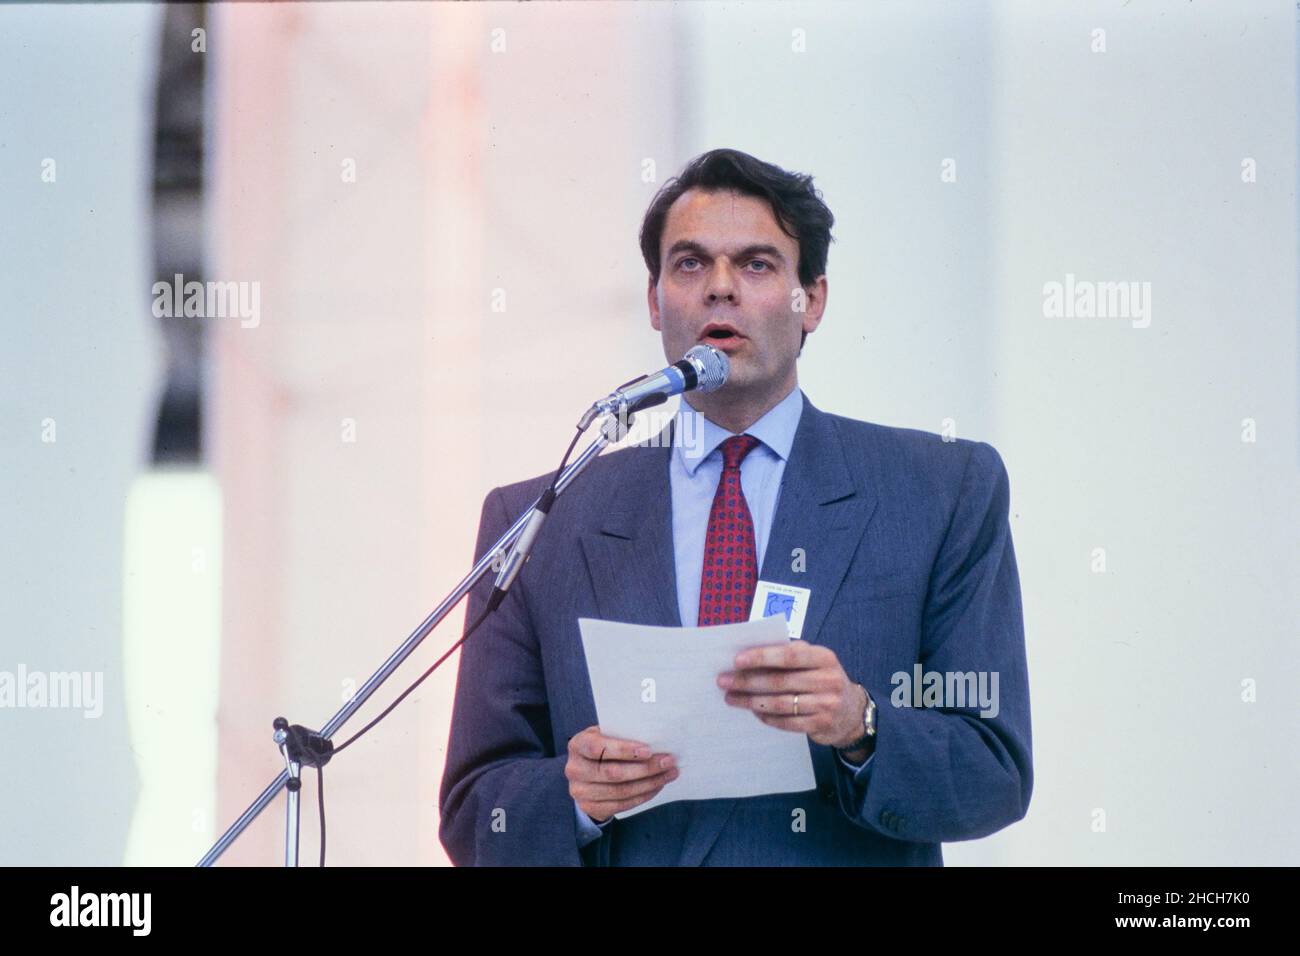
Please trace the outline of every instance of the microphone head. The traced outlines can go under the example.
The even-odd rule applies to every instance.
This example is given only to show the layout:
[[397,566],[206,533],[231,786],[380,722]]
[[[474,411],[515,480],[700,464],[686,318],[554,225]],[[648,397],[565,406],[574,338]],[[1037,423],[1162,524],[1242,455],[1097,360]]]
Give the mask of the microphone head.
[[684,356],[684,360],[690,363],[696,371],[698,382],[695,390],[703,392],[712,392],[722,387],[728,379],[730,364],[728,355],[708,345],[700,344],[691,348]]

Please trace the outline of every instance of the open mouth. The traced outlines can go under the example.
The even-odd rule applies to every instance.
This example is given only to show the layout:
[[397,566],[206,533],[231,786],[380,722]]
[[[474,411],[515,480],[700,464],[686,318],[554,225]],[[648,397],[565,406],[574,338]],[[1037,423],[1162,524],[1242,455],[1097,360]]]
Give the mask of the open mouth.
[[734,341],[744,338],[733,327],[719,324],[706,326],[700,341],[710,341],[717,342]]

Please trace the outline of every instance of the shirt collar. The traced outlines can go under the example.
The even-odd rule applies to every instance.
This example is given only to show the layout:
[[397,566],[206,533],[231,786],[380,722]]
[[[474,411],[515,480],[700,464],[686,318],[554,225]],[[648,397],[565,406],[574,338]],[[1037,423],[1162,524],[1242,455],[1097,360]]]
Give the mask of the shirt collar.
[[[689,476],[693,477],[699,467],[732,433],[715,423],[693,408],[683,399],[674,422],[674,439],[675,453]],[[801,389],[796,385],[789,394],[745,430],[783,460],[787,461],[802,412],[803,400]]]

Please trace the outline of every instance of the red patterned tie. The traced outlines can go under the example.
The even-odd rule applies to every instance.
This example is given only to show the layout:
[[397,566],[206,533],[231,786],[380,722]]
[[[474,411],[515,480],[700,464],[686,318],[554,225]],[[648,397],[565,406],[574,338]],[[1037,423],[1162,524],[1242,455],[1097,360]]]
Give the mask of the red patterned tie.
[[760,441],[748,434],[728,438],[721,445],[724,465],[710,513],[705,546],[701,584],[698,627],[745,621],[748,617],[758,577],[754,525],[741,485],[741,461]]

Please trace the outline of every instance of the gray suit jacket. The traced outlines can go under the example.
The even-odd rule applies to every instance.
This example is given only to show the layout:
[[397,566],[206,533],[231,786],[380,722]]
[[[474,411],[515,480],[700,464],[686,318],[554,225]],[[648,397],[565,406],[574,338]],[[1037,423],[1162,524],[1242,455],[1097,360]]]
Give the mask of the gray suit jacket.
[[[809,742],[817,783],[816,790],[751,798],[673,802],[610,824],[600,840],[579,850],[574,807],[564,772],[570,737],[598,722],[577,622],[582,617],[679,627],[666,442],[650,443],[600,456],[556,502],[535,548],[503,604],[463,646],[440,800],[440,840],[457,865],[942,865],[941,842],[984,837],[1025,816],[1032,791],[1030,712],[1019,581],[1008,521],[1009,482],[1001,458],[991,445],[843,418],[817,410],[805,397],[759,577],[812,590],[802,637],[833,649],[850,678],[864,685],[878,705],[876,755],[865,786],[858,786],[828,747]],[[976,703],[900,707],[893,677],[918,665],[941,674],[998,673],[998,713],[983,717]],[[545,488],[549,474],[492,490],[483,505],[476,555],[484,553]],[[494,578],[488,573],[470,594],[467,621],[477,618]]]

